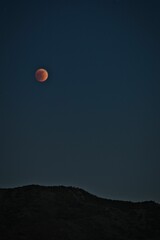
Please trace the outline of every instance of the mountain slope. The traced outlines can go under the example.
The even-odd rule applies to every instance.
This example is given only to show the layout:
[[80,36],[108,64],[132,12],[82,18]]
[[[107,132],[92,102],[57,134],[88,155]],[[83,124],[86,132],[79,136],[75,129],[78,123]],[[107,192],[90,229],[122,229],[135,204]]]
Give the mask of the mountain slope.
[[99,198],[79,188],[59,186],[55,187],[44,187],[36,185],[28,186],[10,189],[0,189],[0,240],[18,240],[22,239],[31,240],[39,240],[43,239],[50,240],[100,240],[137,239],[143,239],[147,240],[156,239],[156,240],[160,239],[160,205],[151,201],[149,202],[136,203],[121,201],[116,201]]

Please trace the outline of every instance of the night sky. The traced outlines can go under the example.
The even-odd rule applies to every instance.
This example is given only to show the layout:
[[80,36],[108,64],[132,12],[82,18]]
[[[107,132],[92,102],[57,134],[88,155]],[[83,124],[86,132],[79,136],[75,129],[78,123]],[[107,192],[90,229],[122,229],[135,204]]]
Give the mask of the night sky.
[[[1,31],[0,46],[1,75],[0,80],[0,139],[1,151],[0,166],[0,187],[14,187],[30,184],[75,186],[80,187],[94,194],[108,198],[137,201],[146,200],[160,201],[160,43],[160,0],[81,0],[71,1],[67,0],[19,1],[3,0],[0,4],[1,13],[0,18]],[[46,68],[49,74],[48,80],[41,84],[35,80],[35,71],[39,68]]]

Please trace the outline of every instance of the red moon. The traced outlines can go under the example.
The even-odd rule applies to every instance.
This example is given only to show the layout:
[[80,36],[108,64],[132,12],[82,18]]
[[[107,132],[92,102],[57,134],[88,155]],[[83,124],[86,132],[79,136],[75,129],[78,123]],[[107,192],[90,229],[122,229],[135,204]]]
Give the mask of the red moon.
[[42,69],[38,69],[35,74],[35,77],[38,82],[43,82],[47,80],[48,78],[48,73],[45,69],[41,68]]

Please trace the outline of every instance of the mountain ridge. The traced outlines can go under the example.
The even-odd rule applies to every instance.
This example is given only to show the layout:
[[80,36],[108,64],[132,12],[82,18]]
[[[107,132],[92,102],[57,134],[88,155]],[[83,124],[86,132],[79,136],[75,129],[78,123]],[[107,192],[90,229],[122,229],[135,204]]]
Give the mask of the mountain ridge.
[[82,189],[84,188],[69,185],[65,186],[67,185],[46,185],[32,184],[28,184],[30,185],[26,185],[11,187],[0,187],[0,191],[7,190],[13,190],[32,188],[33,190],[33,188],[50,189],[54,188],[57,189],[55,188],[72,189],[79,190],[84,192],[88,194],[93,196],[94,197],[104,200],[116,201],[120,202],[129,203],[152,203],[159,204],[160,206],[160,202],[155,201],[151,199],[151,200],[132,201],[132,200],[115,199],[99,196],[93,193],[87,192],[89,191]]
[[0,188],[0,230],[1,240],[20,239],[33,240],[31,239],[63,240],[61,239],[71,240],[77,238],[77,240],[99,239],[104,240],[109,239],[113,239],[117,240],[121,239],[143,239],[156,240],[160,239],[160,204],[153,201],[134,202],[108,199],[98,197],[78,187],[66,186],[43,186],[34,184],[19,187],[9,188]]

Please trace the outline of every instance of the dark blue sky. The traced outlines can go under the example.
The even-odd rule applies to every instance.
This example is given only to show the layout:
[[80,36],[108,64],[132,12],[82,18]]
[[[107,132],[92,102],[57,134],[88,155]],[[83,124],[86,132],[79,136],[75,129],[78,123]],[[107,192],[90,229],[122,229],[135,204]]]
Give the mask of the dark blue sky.
[[[1,158],[0,163],[0,187],[9,187],[30,184],[55,185],[69,185],[81,187],[97,195],[115,199],[140,200],[153,200],[160,201],[160,77],[160,0],[88,0],[66,1],[62,0],[50,1],[16,1],[6,0],[1,2],[1,14],[0,18],[1,30],[0,50],[1,54],[0,103]],[[35,81],[34,74],[38,67],[45,67],[49,73],[49,78],[45,83],[41,84]]]

